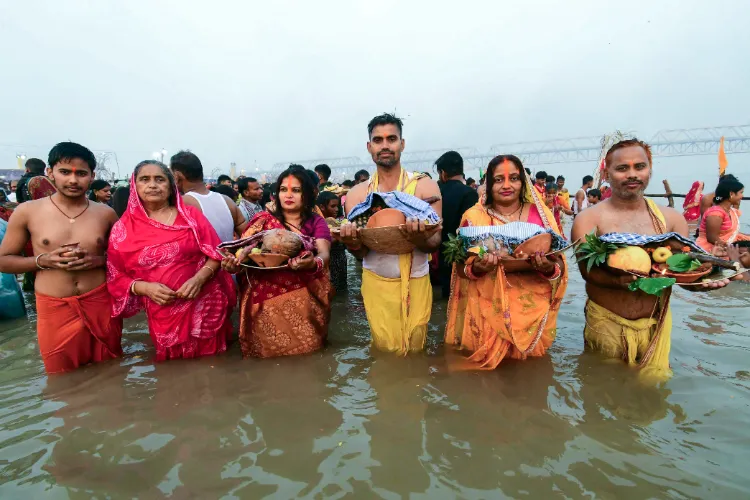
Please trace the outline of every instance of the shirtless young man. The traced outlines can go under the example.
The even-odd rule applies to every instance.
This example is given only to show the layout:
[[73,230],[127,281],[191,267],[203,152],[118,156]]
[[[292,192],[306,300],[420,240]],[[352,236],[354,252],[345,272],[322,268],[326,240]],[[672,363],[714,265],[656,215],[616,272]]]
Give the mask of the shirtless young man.
[[[668,376],[670,372],[668,359],[671,330],[671,316],[669,310],[670,291],[664,291],[661,299],[638,291],[630,291],[627,286],[637,279],[631,275],[621,276],[609,272],[603,267],[595,267],[588,273],[584,263],[578,266],[586,283],[587,294],[585,340],[586,345],[613,357],[624,359],[630,364],[654,369]],[[675,232],[683,236],[688,237],[688,224],[681,214],[672,208],[657,205],[643,196],[652,175],[651,151],[648,145],[636,139],[620,141],[609,149],[605,159],[605,173],[613,190],[611,197],[579,213],[575,219],[571,233],[573,242],[594,231],[599,235],[611,232],[632,233],[647,235]],[[699,288],[703,290],[724,287],[729,281],[723,281]],[[698,287],[685,288],[693,291]]]
[[[342,241],[353,255],[363,260],[363,274],[361,291],[372,334],[372,341],[377,348],[402,354],[423,349],[432,305],[432,288],[430,283],[428,255],[438,249],[441,242],[441,224],[428,230],[423,223],[415,219],[407,218],[405,236],[416,246],[416,250],[408,256],[388,255],[370,250],[363,245],[353,224],[345,224],[340,231]],[[377,167],[376,172],[370,180],[356,185],[347,194],[345,208],[347,214],[371,192],[402,191],[421,199],[440,198],[440,191],[436,182],[424,175],[406,172],[401,165],[400,158],[406,144],[402,136],[402,120],[390,114],[383,114],[372,119],[368,125],[369,140],[366,147]],[[442,213],[442,201],[437,201],[431,205],[440,217]],[[408,308],[403,304],[402,289],[408,289]],[[409,276],[403,276],[400,269],[410,269]],[[404,256],[409,258],[408,265],[403,260]]]
[[[96,161],[93,153],[83,146],[68,141],[55,145],[49,153],[47,174],[58,191],[50,197],[21,203],[10,218],[5,238],[0,246],[0,272],[16,274],[37,270],[35,285],[37,312],[37,329],[39,346],[47,374],[72,370],[87,363],[103,361],[121,356],[121,336],[122,322],[111,318],[111,299],[106,286],[105,254],[110,230],[118,218],[111,207],[88,200],[86,193],[92,181]],[[35,257],[21,257],[24,246],[31,239]]]

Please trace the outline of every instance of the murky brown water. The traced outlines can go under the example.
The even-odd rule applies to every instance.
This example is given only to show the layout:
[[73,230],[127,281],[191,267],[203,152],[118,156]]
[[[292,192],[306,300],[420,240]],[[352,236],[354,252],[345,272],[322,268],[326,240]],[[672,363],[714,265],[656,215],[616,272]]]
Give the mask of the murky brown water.
[[209,359],[152,364],[152,347],[143,316],[126,321],[125,359],[48,379],[38,354],[34,320],[0,323],[0,498],[8,498],[438,498],[582,498],[750,498],[750,332],[750,286],[738,283],[708,296],[676,291],[672,357],[674,377],[662,388],[642,387],[628,368],[582,351],[584,290],[579,274],[573,273],[560,320],[558,337],[548,357],[524,362],[506,362],[496,372],[448,373],[441,341],[446,302],[435,303],[427,353],[404,359],[371,351],[363,307],[356,291],[358,280],[350,276],[353,292],[335,299],[329,348],[310,356],[268,360],[242,360],[237,346],[225,355]]

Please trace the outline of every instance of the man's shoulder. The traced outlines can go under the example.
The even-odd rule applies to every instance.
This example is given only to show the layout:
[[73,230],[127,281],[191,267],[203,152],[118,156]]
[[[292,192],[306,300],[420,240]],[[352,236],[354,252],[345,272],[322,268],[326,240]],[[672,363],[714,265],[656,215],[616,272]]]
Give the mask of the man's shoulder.
[[348,201],[350,198],[363,200],[366,196],[367,190],[368,190],[369,182],[364,182],[354,186],[348,191],[346,195]]

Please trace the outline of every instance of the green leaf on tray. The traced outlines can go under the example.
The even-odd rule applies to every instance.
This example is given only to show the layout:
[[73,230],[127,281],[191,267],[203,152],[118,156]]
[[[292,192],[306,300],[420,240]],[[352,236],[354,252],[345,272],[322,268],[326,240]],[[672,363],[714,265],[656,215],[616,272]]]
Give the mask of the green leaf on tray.
[[683,253],[678,253],[669,257],[666,262],[670,271],[677,272],[688,272],[693,271],[701,266],[701,262]]
[[443,244],[444,251],[443,254],[445,261],[450,263],[466,261],[467,255],[463,239],[455,235],[449,235],[449,240]]
[[676,283],[676,279],[672,278],[658,277],[656,278],[639,278],[630,284],[628,288],[632,291],[640,290],[649,295],[661,296],[663,290],[672,286]]
[[600,266],[606,263],[608,255],[619,249],[620,245],[613,244],[604,242],[599,239],[595,230],[585,236],[585,242],[579,245],[576,250],[577,263],[585,262],[589,273],[594,266]]

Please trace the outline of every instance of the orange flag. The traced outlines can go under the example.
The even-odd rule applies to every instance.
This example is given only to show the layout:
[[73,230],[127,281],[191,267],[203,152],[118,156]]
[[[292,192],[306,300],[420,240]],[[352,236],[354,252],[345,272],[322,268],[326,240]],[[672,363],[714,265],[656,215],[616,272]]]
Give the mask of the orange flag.
[[724,137],[722,136],[720,140],[719,152],[718,153],[719,173],[720,177],[724,175],[728,163],[725,152],[724,143]]

